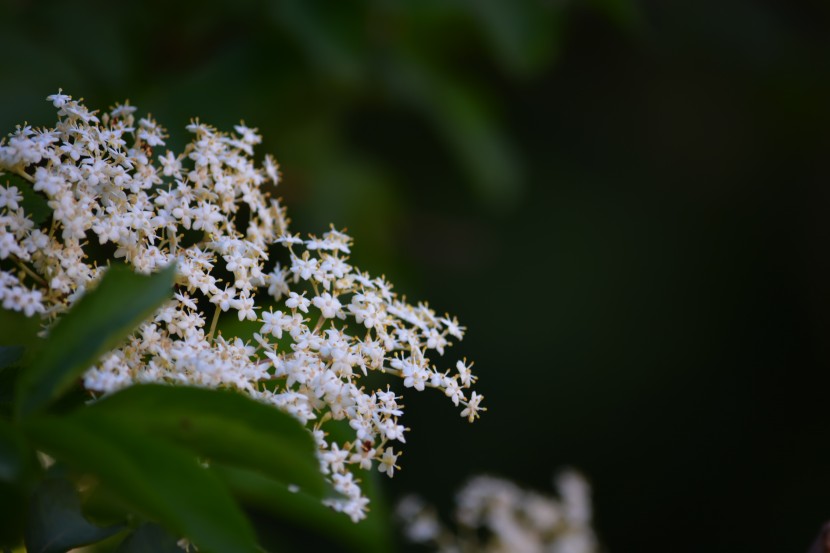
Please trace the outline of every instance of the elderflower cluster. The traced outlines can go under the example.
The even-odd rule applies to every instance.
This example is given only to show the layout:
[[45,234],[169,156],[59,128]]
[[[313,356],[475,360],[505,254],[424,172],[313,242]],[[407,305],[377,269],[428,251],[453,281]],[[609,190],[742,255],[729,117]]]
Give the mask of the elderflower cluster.
[[441,553],[598,553],[600,549],[591,526],[592,514],[589,483],[576,471],[564,471],[555,479],[560,499],[521,489],[510,481],[493,477],[479,476],[468,482],[456,497],[455,519],[457,534],[442,525],[435,511],[416,496],[407,496],[397,505],[397,515],[403,524],[406,537],[412,542],[426,545]]
[[[446,370],[437,369],[430,359],[442,355],[452,340],[461,340],[465,330],[454,317],[438,315],[425,304],[412,305],[397,296],[386,279],[369,276],[349,263],[352,238],[333,228],[320,236],[301,237],[290,233],[284,207],[268,193],[279,183],[278,165],[269,155],[259,167],[253,161],[253,147],[262,140],[255,130],[240,124],[229,134],[194,120],[186,129],[194,136],[181,154],[164,150],[166,131],[151,118],[135,118],[136,107],[121,104],[100,116],[60,92],[47,98],[57,108],[58,120],[53,129],[19,128],[0,143],[0,172],[9,174],[5,186],[0,185],[0,299],[4,308],[40,316],[47,328],[99,279],[113,257],[146,274],[176,262],[176,296],[139,327],[124,346],[109,353],[84,375],[84,386],[92,392],[109,393],[141,381],[233,388],[288,412],[308,426],[316,439],[321,470],[341,495],[328,503],[357,521],[364,517],[368,505],[352,469],[376,467],[392,477],[400,454],[396,444],[405,441],[400,398],[387,386],[378,387],[370,373],[389,373],[402,379],[404,387],[422,390],[427,386],[444,392],[471,423],[480,414],[482,397],[470,388],[476,379],[465,360]],[[251,341],[221,334],[216,326],[222,313],[262,325]],[[353,438],[337,443],[326,431],[327,421],[348,421]],[[37,201],[47,206],[47,215],[37,216]]]

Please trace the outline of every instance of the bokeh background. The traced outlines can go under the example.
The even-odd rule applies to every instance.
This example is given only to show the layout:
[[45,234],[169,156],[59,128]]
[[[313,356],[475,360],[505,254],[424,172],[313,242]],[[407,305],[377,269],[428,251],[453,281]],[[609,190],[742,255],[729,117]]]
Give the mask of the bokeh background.
[[401,472],[384,486],[389,501],[414,490],[447,510],[454,490],[474,473],[490,472],[545,491],[559,467],[577,466],[593,481],[598,535],[609,552],[804,551],[830,513],[830,442],[828,435],[830,300],[830,192],[827,167],[830,129],[830,5],[822,0],[787,2],[739,0],[424,0],[169,2],[75,2],[0,0],[0,133],[19,123],[51,124],[54,110],[43,98],[59,89],[102,109],[127,98],[168,127],[174,147],[187,139],[184,126],[194,116],[227,130],[242,118],[266,137],[259,153],[274,152],[284,168],[281,189],[297,230],[319,232],[333,222],[356,237],[353,260],[364,269],[385,274],[411,299],[428,299],[436,310],[456,313],[469,328],[467,340],[447,354],[447,366],[463,354],[474,360],[489,411],[470,427],[443,396],[406,393],[408,437]]

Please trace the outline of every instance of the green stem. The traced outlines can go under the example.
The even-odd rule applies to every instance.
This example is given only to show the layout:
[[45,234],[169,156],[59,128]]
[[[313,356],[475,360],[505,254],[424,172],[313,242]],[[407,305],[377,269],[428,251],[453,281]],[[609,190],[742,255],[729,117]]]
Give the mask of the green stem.
[[210,327],[209,332],[207,338],[210,341],[212,341],[218,322],[221,310],[218,304],[215,309],[213,318]]
[[35,181],[34,178],[21,169],[17,169],[13,171],[17,175],[31,183],[34,184]]
[[42,285],[48,287],[47,281],[42,277],[36,273],[21,261],[19,259],[15,259],[16,262],[19,268],[23,270],[26,274]]

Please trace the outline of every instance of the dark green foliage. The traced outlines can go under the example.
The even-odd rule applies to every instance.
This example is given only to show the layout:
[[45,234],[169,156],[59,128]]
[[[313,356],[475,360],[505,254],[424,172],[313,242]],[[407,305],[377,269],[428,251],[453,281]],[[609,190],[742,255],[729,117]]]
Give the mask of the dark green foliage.
[[[230,553],[260,551],[253,528],[237,500],[238,490],[209,466],[217,462],[228,469],[254,475],[265,489],[298,486],[302,496],[328,515],[333,514],[319,503],[330,492],[320,473],[313,440],[309,432],[290,416],[234,392],[158,385],[139,385],[90,404],[76,398],[78,377],[102,355],[123,341],[143,319],[172,294],[174,267],[149,276],[136,275],[124,267],[110,267],[99,284],[75,304],[50,331],[47,340],[20,340],[34,350],[31,356],[20,346],[0,347],[0,377],[5,386],[19,388],[15,403],[0,421],[0,491],[5,499],[0,506],[0,547],[14,547],[24,539],[29,552],[57,553],[112,537],[128,524],[140,524],[119,546],[120,552],[173,551],[178,537],[185,537],[205,552]],[[88,496],[97,498],[95,513],[119,522],[101,527],[89,521],[75,482],[84,481]],[[35,451],[45,453],[72,472],[53,470],[41,477]],[[294,497],[279,499],[291,514]],[[329,524],[332,519],[309,516],[309,520]],[[12,421],[13,411],[21,416]]]
[[36,336],[40,326],[39,318],[34,317],[30,318],[19,312],[4,309],[0,309],[0,344],[12,348],[12,350],[4,354],[6,359],[11,363],[14,358],[14,351],[23,347],[22,360],[30,360],[33,351],[39,350],[39,345],[42,341]]
[[26,478],[27,464],[29,460],[27,456],[29,452],[25,442],[17,427],[4,420],[0,419],[0,481],[11,484],[20,483]]
[[103,540],[119,532],[122,526],[99,527],[86,520],[81,511],[81,502],[73,483],[55,471],[52,471],[37,485],[31,496],[25,534],[25,542],[28,553],[64,553],[71,549]]
[[13,366],[20,361],[23,355],[24,349],[22,346],[0,346],[0,370],[6,369]]
[[[372,512],[367,519],[356,524],[347,517],[322,505],[318,499],[301,491],[294,492],[279,482],[269,479],[254,471],[217,465],[211,468],[244,503],[285,521],[293,526],[327,539],[346,550],[355,552],[380,553],[388,551],[391,528],[382,526],[377,519],[384,515]],[[381,509],[381,506],[372,503],[372,510]],[[367,495],[372,496],[372,490],[367,490]],[[367,488],[365,480],[362,487]],[[373,474],[366,474],[371,478]]]
[[31,482],[36,475],[37,469],[34,462],[34,453],[29,447],[19,429],[0,417],[0,499],[0,546],[19,542],[21,538],[21,529],[24,523],[25,510],[23,506],[30,487]]
[[82,373],[105,353],[118,345],[171,294],[171,288],[175,274],[175,267],[171,266],[150,277],[136,274],[126,267],[115,265],[110,268],[96,289],[87,294],[50,330],[48,342],[37,352],[31,365],[23,374],[18,383],[18,411],[22,416],[43,407],[67,389]]
[[141,433],[132,428],[125,427],[116,419],[82,417],[77,415],[59,418],[43,416],[27,421],[24,429],[35,443],[50,455],[65,462],[76,471],[94,475],[109,489],[142,516],[163,521],[174,531],[187,536],[204,550],[217,552],[256,551],[254,534],[243,515],[224,486],[210,473],[203,468],[195,455],[162,439]]
[[115,553],[181,553],[182,549],[177,544],[177,540],[162,527],[156,524],[148,523],[144,523],[123,540]]
[[296,485],[319,500],[324,495],[325,485],[314,457],[316,447],[309,432],[282,412],[233,392],[157,385],[133,386],[99,402],[79,414],[80,419],[91,422],[97,419],[117,420],[120,427],[132,429],[148,436],[158,436],[191,450],[204,458],[255,470],[279,482]]

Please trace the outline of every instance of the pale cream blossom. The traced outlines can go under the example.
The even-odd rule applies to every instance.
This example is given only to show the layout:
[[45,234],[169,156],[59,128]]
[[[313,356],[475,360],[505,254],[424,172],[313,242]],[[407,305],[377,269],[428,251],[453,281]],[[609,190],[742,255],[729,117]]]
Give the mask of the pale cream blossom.
[[468,553],[597,553],[601,550],[592,525],[590,486],[583,476],[570,469],[557,475],[556,481],[559,497],[550,496],[521,488],[509,480],[487,476],[478,476],[469,481],[456,495],[456,505],[454,515],[455,528],[446,527],[440,520],[435,510],[418,497],[411,495],[403,498],[395,510],[403,526],[405,536],[411,541],[429,546],[433,550],[443,552],[454,551]]
[[[150,117],[136,118],[136,108],[126,103],[100,115],[60,91],[48,97],[59,114],[54,128],[19,127],[0,143],[0,302],[3,308],[42,318],[45,330],[102,277],[110,260],[100,257],[102,249],[143,274],[177,263],[176,294],[133,334],[122,347],[107,354],[83,376],[86,389],[104,395],[141,381],[235,389],[279,408],[307,424],[318,445],[321,468],[340,495],[326,502],[359,521],[369,506],[351,469],[374,467],[392,477],[400,454],[394,442],[405,442],[400,396],[365,379],[371,371],[398,376],[406,388],[442,390],[471,422],[481,412],[481,396],[469,389],[476,380],[465,361],[458,361],[455,372],[433,365],[465,331],[453,316],[438,317],[426,304],[411,305],[396,295],[386,280],[362,272],[349,262],[353,239],[333,227],[319,236],[302,237],[291,233],[282,201],[272,196],[280,177],[277,162],[267,155],[261,168],[253,161],[253,147],[262,141],[256,129],[240,124],[229,134],[194,119],[187,127],[193,138],[181,153],[164,149],[167,131]],[[218,322],[225,311],[228,317],[262,323],[252,342],[220,333]],[[48,207],[52,215],[38,225],[24,198],[24,185]],[[354,435],[341,443],[327,437],[327,421],[346,420]],[[284,247],[288,265],[280,265],[270,255]]]

